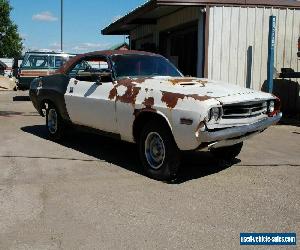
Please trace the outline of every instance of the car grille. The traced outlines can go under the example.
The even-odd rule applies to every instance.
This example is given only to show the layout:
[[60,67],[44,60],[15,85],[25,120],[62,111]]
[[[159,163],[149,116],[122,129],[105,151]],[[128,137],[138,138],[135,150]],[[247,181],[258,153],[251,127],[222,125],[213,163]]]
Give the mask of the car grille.
[[226,105],[223,106],[223,114],[222,118],[225,119],[237,119],[253,117],[259,116],[263,114],[267,113],[267,102],[248,102],[246,103],[242,103]]

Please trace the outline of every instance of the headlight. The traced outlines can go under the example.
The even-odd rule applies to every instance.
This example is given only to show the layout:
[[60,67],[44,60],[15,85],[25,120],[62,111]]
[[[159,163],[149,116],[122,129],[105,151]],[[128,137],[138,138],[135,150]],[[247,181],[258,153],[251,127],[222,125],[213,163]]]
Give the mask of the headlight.
[[269,103],[268,110],[269,113],[273,113],[275,110],[275,102],[274,101],[270,101]]
[[263,112],[264,114],[268,113],[268,103],[266,102],[264,102],[262,106],[263,108]]
[[222,114],[222,109],[219,107],[213,107],[213,109],[212,107],[208,113],[208,121],[215,120],[213,121],[217,121],[221,118]]

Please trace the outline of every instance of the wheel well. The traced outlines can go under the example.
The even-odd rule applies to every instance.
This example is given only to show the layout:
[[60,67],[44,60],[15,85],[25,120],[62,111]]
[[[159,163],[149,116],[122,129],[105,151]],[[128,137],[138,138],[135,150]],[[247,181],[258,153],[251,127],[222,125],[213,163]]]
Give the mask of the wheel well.
[[42,110],[47,108],[47,104],[49,107],[49,105],[53,105],[54,107],[54,104],[51,100],[45,99],[41,101],[39,107],[40,107],[39,110],[41,115],[43,113]]
[[146,123],[150,121],[150,120],[154,120],[161,124],[162,124],[170,129],[171,129],[170,126],[166,120],[163,116],[154,112],[150,112],[144,111],[146,112],[143,112],[137,116],[133,124],[133,135],[135,142],[137,142],[139,141],[139,137],[142,130]]
[[52,101],[48,99],[45,99],[41,101],[41,106],[40,104],[41,108],[45,109],[46,108],[46,104],[50,105],[55,106],[53,102]]

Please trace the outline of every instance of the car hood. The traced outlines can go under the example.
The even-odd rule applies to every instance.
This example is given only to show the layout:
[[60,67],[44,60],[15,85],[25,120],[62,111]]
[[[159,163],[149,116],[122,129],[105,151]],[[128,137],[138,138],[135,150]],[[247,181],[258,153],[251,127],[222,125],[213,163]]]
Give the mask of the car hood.
[[131,78],[132,82],[137,84],[148,90],[156,90],[164,92],[177,93],[188,95],[208,96],[209,97],[214,98],[222,102],[228,103],[232,101],[246,101],[256,99],[268,99],[272,98],[272,95],[258,91],[241,87],[237,85],[231,84],[225,82],[209,80],[208,79],[185,77],[178,78],[170,77],[153,77],[149,78]]

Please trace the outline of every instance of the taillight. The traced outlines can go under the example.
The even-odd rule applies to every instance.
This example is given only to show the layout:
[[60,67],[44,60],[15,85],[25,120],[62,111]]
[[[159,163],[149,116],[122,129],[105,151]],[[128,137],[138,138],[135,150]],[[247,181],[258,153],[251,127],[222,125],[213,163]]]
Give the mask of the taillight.
[[21,75],[21,71],[22,70],[18,69],[17,74],[17,79],[19,79]]

